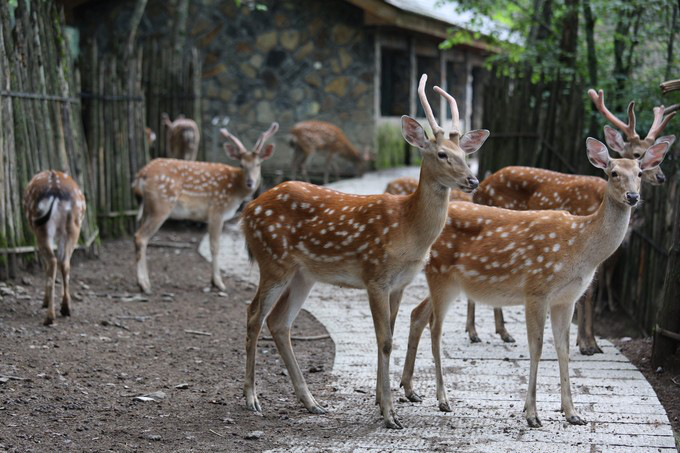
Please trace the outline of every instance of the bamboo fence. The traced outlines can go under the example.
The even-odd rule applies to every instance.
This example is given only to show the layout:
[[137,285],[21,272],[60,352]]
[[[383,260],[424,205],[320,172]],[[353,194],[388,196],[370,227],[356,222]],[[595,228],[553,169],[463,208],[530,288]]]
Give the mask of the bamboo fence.
[[[544,77],[536,83],[530,82],[530,78],[519,69],[510,75],[492,75],[484,89],[484,127],[492,132],[480,155],[479,174],[483,176],[508,165],[522,165],[538,167],[574,174],[588,174],[603,176],[587,160],[585,152],[585,135],[584,120],[587,116],[584,106],[588,104],[583,85],[577,80],[554,80],[546,82]],[[660,301],[668,255],[672,226],[672,206],[677,202],[679,194],[677,165],[671,156],[662,166],[667,177],[667,184],[656,187],[643,185],[642,198],[645,202],[634,213],[641,219],[633,228],[630,240],[618,262],[613,281],[613,296],[619,305],[648,333],[653,329]],[[599,288],[601,296],[605,289]]]
[[[34,240],[24,216],[22,202],[25,187],[33,174],[46,169],[58,169],[69,173],[79,184],[88,200],[92,200],[95,192],[89,157],[86,150],[82,126],[78,82],[65,37],[63,13],[52,2],[20,0],[13,12],[6,1],[0,1],[0,126],[0,258],[7,276],[14,275],[17,254],[33,251]],[[96,208],[90,205],[81,232],[82,238],[89,246],[97,235]]]

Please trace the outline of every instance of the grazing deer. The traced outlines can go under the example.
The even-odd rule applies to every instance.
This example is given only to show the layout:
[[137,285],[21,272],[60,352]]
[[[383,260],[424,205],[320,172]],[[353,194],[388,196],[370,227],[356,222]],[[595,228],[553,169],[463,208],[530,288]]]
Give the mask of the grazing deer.
[[542,426],[536,411],[536,378],[543,345],[544,324],[549,310],[560,373],[561,405],[568,423],[581,425],[587,422],[576,414],[572,399],[568,371],[569,349],[569,330],[575,304],[590,283],[598,266],[619,247],[627,231],[632,207],[638,204],[642,172],[660,165],[668,149],[668,143],[660,143],[650,147],[640,161],[625,158],[610,159],[606,145],[589,137],[586,141],[588,157],[593,165],[604,170],[609,177],[602,202],[594,212],[587,216],[575,216],[564,211],[517,211],[460,202],[451,202],[445,228],[433,246],[430,259],[425,269],[430,294],[412,311],[408,350],[401,382],[410,401],[422,401],[413,389],[412,379],[418,343],[423,330],[429,321],[436,372],[437,397],[441,411],[451,411],[442,377],[440,347],[443,320],[450,304],[462,290],[469,296],[494,306],[524,305],[530,354],[529,386],[525,405],[526,419],[530,427]]
[[197,156],[200,139],[200,133],[197,125],[195,121],[183,117],[179,117],[172,122],[167,114],[163,112],[162,120],[166,128],[166,145],[168,148],[168,157],[178,159],[182,159],[190,161],[195,161]]
[[[604,102],[604,94],[602,89],[597,92],[593,89],[589,89],[588,93],[596,108],[608,121],[625,134],[626,140],[613,128],[608,125],[604,127],[605,139],[608,146],[625,158],[632,159],[639,159],[644,156],[646,150],[656,143],[667,142],[670,148],[677,137],[673,135],[659,137],[676,112],[674,111],[665,116],[665,109],[663,105],[653,108],[654,120],[645,138],[641,140],[636,131],[636,120],[634,110],[635,102],[631,101],[628,106],[628,123],[625,123],[608,110]],[[657,167],[653,170],[644,172],[643,181],[656,185],[665,183],[666,178],[661,168]]]
[[38,250],[45,260],[47,271],[47,277],[43,308],[49,309],[43,325],[51,325],[55,319],[54,297],[57,263],[61,271],[63,283],[63,293],[60,312],[64,316],[70,316],[70,261],[72,253],[76,246],[86,209],[85,199],[77,183],[67,174],[54,170],[48,170],[36,174],[29,183],[25,191],[24,206],[29,225],[35,236]]
[[177,219],[185,219],[207,223],[212,261],[212,284],[221,290],[225,289],[218,266],[218,256],[220,236],[224,222],[233,217],[241,203],[255,192],[261,181],[261,163],[272,156],[274,149],[274,144],[265,145],[266,141],[278,130],[278,123],[272,123],[271,127],[260,136],[252,151],[248,151],[239,139],[223,128],[219,131],[231,142],[224,145],[227,153],[232,159],[240,161],[241,167],[237,168],[222,163],[194,162],[172,159],[155,159],[139,171],[133,184],[134,193],[141,202],[139,217],[141,224],[134,237],[136,251],[137,279],[140,288],[146,293],[150,292],[146,253],[148,242],[168,218]]
[[[389,193],[395,195],[408,195],[414,193],[417,189],[418,185],[418,181],[416,178],[408,177],[400,177],[388,183],[385,190],[385,193]],[[450,201],[472,201],[472,195],[457,189],[451,189],[450,197]]]
[[451,107],[454,128],[448,136],[437,123],[425,96],[426,75],[422,75],[418,89],[419,96],[435,138],[430,140],[419,122],[407,116],[402,116],[402,133],[407,142],[421,150],[422,158],[420,180],[417,190],[409,196],[395,196],[388,194],[363,196],[346,194],[306,183],[293,181],[285,182],[262,194],[245,208],[242,224],[249,253],[259,264],[260,280],[257,292],[248,310],[246,345],[246,369],[244,389],[247,409],[261,411],[255,386],[255,363],[258,337],[265,319],[290,376],[297,397],[312,414],[325,412],[311,394],[295,358],[290,339],[290,328],[315,282],[319,281],[339,286],[366,289],[373,317],[378,347],[378,369],[375,397],[387,428],[402,428],[393,408],[389,368],[394,324],[403,291],[422,267],[434,242],[444,225],[451,186],[471,193],[479,183],[465,162],[465,156],[479,149],[490,133],[485,130],[475,130],[461,136],[455,99],[438,87],[433,89],[447,99]]
[[368,147],[365,148],[363,154],[357,150],[338,127],[330,123],[319,121],[305,121],[295,124],[290,133],[290,145],[294,150],[292,165],[291,179],[296,179],[297,171],[300,170],[305,180],[309,181],[306,168],[306,161],[318,150],[326,150],[326,159],[324,171],[324,184],[328,184],[330,167],[333,166],[336,178],[339,179],[337,163],[332,159],[336,154],[355,163],[355,170],[357,174],[362,175],[371,159],[371,155]]

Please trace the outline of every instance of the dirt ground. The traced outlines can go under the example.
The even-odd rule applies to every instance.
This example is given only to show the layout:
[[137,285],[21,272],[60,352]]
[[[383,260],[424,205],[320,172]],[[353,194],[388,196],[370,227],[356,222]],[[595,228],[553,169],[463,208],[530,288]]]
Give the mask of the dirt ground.
[[[301,421],[312,416],[298,403],[273,342],[260,340],[257,372],[258,392],[265,413],[261,417],[246,410],[242,394],[246,308],[256,289],[252,285],[225,277],[227,294],[209,290],[210,265],[199,256],[195,247],[182,249],[149,247],[150,273],[154,294],[147,298],[141,296],[134,280],[132,240],[105,241],[98,259],[74,256],[72,272],[72,318],[59,318],[53,327],[42,327],[46,309],[41,309],[43,272],[38,266],[0,289],[0,451],[256,451],[277,446],[277,437],[302,431]],[[316,341],[294,341],[297,358],[313,393],[323,402],[333,402],[332,388],[327,385],[335,349],[331,339]],[[158,234],[156,240],[197,244],[205,230],[176,225]],[[293,329],[293,335],[318,335],[326,333],[322,325],[303,310]],[[158,401],[136,401],[133,397],[160,391],[166,396]],[[306,434],[328,438],[330,431]]]

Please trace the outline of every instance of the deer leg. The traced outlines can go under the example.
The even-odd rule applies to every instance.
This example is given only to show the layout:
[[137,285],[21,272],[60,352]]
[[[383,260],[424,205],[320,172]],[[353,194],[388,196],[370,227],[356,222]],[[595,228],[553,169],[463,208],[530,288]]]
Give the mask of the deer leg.
[[71,300],[70,291],[70,262],[73,251],[74,250],[79,232],[71,230],[64,246],[63,251],[59,253],[59,263],[62,276],[63,293],[60,311],[62,316],[71,316],[70,305]]
[[603,352],[596,342],[593,329],[594,311],[594,302],[595,289],[592,283],[587,289],[579,302],[579,314],[582,314],[582,318],[579,322],[579,335],[577,342],[581,354],[586,355],[590,355]]
[[53,324],[55,317],[54,296],[57,264],[57,259],[49,243],[40,244],[39,247],[44,257],[46,266],[45,300],[47,303],[47,316],[43,324],[45,325],[49,325]]
[[604,276],[607,293],[607,299],[609,311],[613,313],[617,311],[617,307],[615,303],[612,282],[613,276],[614,274],[615,262],[613,263],[608,263],[604,268]]
[[208,225],[211,257],[212,261],[212,284],[221,291],[225,291],[226,289],[221,277],[218,258],[219,252],[220,237],[222,232],[224,221],[222,213],[215,213],[210,216]]
[[551,321],[554,341],[558,359],[560,374],[561,406],[568,423],[578,425],[585,425],[586,421],[577,415],[574,406],[571,393],[569,373],[568,367],[569,363],[569,333],[574,307],[574,303],[565,303],[551,307]]
[[[397,316],[403,293],[403,289],[392,292],[389,296],[390,318],[390,330],[393,337],[394,334],[394,328]],[[376,404],[379,405],[380,401],[381,393],[379,387],[382,378],[379,374],[376,383]],[[380,369],[378,371],[380,374]]]
[[381,394],[379,398],[381,411],[386,427],[393,429],[402,429],[403,427],[399,421],[394,410],[390,386],[390,375],[389,371],[390,357],[392,349],[392,336],[390,326],[389,299],[389,294],[385,288],[376,287],[368,287],[369,302],[376,334],[378,349],[378,376],[380,379],[378,386]]
[[276,280],[267,280],[267,277],[261,275],[260,282],[256,295],[248,308],[247,321],[246,350],[246,369],[244,385],[244,395],[246,398],[246,408],[252,411],[261,412],[261,407],[257,397],[255,383],[255,363],[257,348],[257,341],[265,319],[271,310],[274,304],[279,298],[285,289],[287,284],[287,279]]
[[513,337],[509,334],[505,326],[503,313],[501,308],[494,308],[494,313],[496,333],[499,334],[503,341],[507,343],[514,343],[515,341]]
[[140,227],[135,234],[134,239],[136,252],[137,272],[137,278],[138,284],[144,293],[148,294],[151,292],[148,272],[146,252],[149,240],[160,228],[170,214],[171,208],[165,209],[166,213],[153,212],[149,212],[151,206],[144,206],[144,209]]
[[332,163],[332,159],[333,155],[331,152],[327,151],[326,153],[326,157],[324,171],[323,184],[326,185],[329,183],[329,175],[330,167]]
[[532,299],[526,301],[525,307],[527,332],[530,354],[530,373],[528,390],[524,409],[527,422],[530,427],[539,427],[543,425],[537,415],[536,404],[536,395],[537,373],[542,352],[544,329],[546,320],[547,308],[545,300]]
[[433,310],[430,322],[432,350],[435,366],[437,399],[439,403],[439,410],[445,412],[452,412],[446,393],[441,364],[441,339],[443,322],[447,313],[451,303],[457,295],[458,290],[454,287],[449,287],[442,291],[432,292],[431,297],[431,302]]
[[315,282],[297,271],[286,290],[276,304],[267,319],[268,326],[281,356],[285,364],[292,382],[296,395],[310,413],[321,414],[327,412],[315,399],[309,390],[294,353],[291,342],[291,327]]
[[466,332],[468,332],[469,339],[473,343],[481,342],[476,330],[475,323],[475,303],[472,299],[468,298],[467,309]]
[[295,180],[297,177],[297,171],[301,168],[304,163],[305,159],[305,154],[302,150],[297,147],[294,147],[294,152],[293,159],[291,167],[291,180]]
[[400,386],[404,388],[406,398],[413,402],[422,402],[422,397],[414,391],[412,383],[415,363],[418,346],[423,331],[430,320],[432,315],[432,305],[428,296],[419,305],[415,307],[411,313],[410,322],[410,327],[407,352],[404,364]]

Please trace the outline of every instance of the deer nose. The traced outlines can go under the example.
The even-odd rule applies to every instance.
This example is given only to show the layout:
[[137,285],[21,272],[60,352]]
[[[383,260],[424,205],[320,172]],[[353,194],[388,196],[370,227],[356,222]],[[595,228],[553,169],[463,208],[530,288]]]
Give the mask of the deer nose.
[[254,180],[249,178],[248,180],[247,178],[246,184],[247,188],[252,189],[254,185]]
[[468,177],[467,180],[469,187],[474,190],[475,189],[479,186],[479,182],[477,178],[475,177]]
[[656,175],[656,178],[657,182],[661,184],[665,182],[666,179],[664,174],[659,173],[659,174]]
[[635,192],[627,192],[626,195],[626,200],[630,206],[635,206],[639,200],[639,194]]

